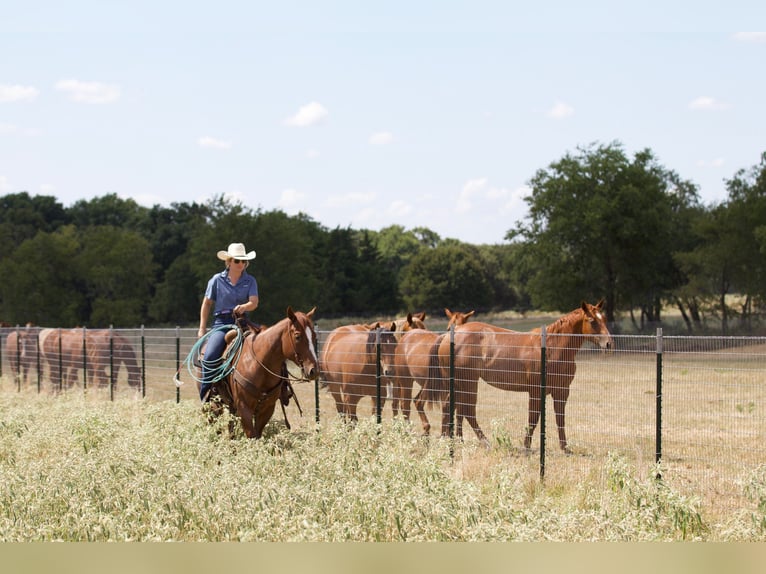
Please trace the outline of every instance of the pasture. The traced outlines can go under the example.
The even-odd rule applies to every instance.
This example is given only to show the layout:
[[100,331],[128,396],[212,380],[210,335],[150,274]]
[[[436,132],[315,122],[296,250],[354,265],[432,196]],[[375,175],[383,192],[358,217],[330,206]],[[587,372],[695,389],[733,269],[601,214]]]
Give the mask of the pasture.
[[[476,399],[478,419],[490,441],[487,449],[467,427],[462,442],[438,438],[439,411],[427,409],[434,431],[425,440],[418,420],[393,419],[386,401],[379,426],[368,395],[359,402],[359,421],[353,428],[341,422],[330,392],[305,381],[293,384],[304,414],[291,402],[286,413],[293,430],[287,430],[279,407],[262,440],[226,439],[201,413],[194,384],[182,368],[180,389],[172,378],[195,339],[192,330],[145,330],[144,334],[145,391],[129,388],[123,372],[113,389],[84,386],[82,379],[69,389],[55,389],[43,375],[39,391],[34,377],[23,387],[11,376],[4,355],[0,397],[0,529],[6,540],[470,540],[766,540],[766,341],[757,338],[665,337],[659,368],[655,337],[615,336],[615,350],[609,354],[586,344],[576,356],[577,368],[565,414],[571,455],[559,450],[551,398],[547,402],[545,478],[540,480],[540,435],[535,435],[530,452],[522,447],[528,404],[527,393],[503,391],[480,382]],[[658,370],[661,374],[662,464],[655,466]],[[139,349],[139,331],[120,330]],[[330,332],[319,330],[319,347]]]

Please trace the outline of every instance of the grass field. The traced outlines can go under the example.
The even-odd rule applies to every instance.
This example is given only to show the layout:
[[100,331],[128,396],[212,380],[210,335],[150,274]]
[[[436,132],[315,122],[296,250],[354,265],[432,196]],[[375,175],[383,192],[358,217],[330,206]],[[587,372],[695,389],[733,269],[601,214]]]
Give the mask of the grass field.
[[557,540],[766,540],[766,470],[757,464],[742,474],[739,508],[719,514],[705,508],[703,497],[683,494],[669,481],[656,481],[653,462],[614,452],[583,452],[568,457],[552,452],[545,481],[539,479],[535,455],[524,455],[515,444],[516,424],[512,433],[499,422],[490,424],[495,445],[487,450],[473,439],[455,445],[453,459],[447,439],[424,439],[408,423],[388,419],[379,427],[368,417],[351,429],[329,415],[316,427],[311,410],[313,389],[298,386],[305,412],[302,418],[290,406],[290,432],[277,413],[264,440],[228,439],[207,423],[197,401],[191,399],[150,401],[122,393],[112,402],[99,391],[70,391],[58,396],[10,388],[4,380],[0,400],[0,532],[4,541],[78,540],[440,541]]

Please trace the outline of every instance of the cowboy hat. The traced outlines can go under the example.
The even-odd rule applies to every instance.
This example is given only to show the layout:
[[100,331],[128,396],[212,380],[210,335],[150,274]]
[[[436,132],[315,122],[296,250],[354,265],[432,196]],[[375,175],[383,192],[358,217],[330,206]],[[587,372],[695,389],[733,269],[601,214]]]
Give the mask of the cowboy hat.
[[225,261],[230,258],[245,260],[250,260],[256,257],[255,251],[251,251],[247,253],[244,244],[240,243],[231,243],[226,251],[218,251],[217,256],[220,259]]

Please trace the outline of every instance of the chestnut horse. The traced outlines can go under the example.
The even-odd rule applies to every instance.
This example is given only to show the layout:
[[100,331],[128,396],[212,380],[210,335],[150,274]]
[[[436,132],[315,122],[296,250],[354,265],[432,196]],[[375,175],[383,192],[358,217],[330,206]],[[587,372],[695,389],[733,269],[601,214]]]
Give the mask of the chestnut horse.
[[[87,330],[86,345],[88,379],[103,387],[108,385],[110,377],[107,371],[111,364],[114,368],[113,377],[115,381],[119,375],[120,366],[124,365],[127,371],[127,381],[129,386],[138,389],[141,384],[141,370],[138,363],[136,354],[127,337],[114,330],[104,329]],[[82,333],[80,333],[79,353],[82,353]]]
[[37,330],[31,330],[32,323],[26,325],[23,329],[16,329],[8,333],[5,346],[5,352],[9,362],[12,374],[17,381],[25,386],[29,385],[30,373],[31,368],[36,364],[37,344]]
[[71,329],[43,329],[39,335],[40,356],[42,361],[46,362],[49,369],[50,381],[54,386],[71,388],[77,379],[78,370],[87,369],[87,379],[105,387],[109,381],[107,370],[111,364],[114,368],[114,380],[118,378],[120,366],[124,365],[128,374],[128,384],[134,388],[139,388],[141,383],[141,371],[133,348],[126,337],[115,331],[107,329],[87,330],[80,328]]
[[[214,390],[232,414],[240,419],[245,435],[249,438],[260,438],[267,423],[272,417],[284,383],[290,383],[285,366],[286,361],[291,361],[301,368],[303,376],[310,380],[316,379],[319,371],[316,349],[316,334],[312,318],[316,308],[306,313],[295,311],[288,306],[286,318],[258,332],[247,329],[233,368],[226,377],[214,384]],[[213,412],[219,412],[213,400]]]
[[[462,418],[466,418],[479,439],[487,443],[486,437],[476,421],[476,404],[479,379],[501,390],[529,393],[528,422],[524,438],[524,448],[530,449],[532,436],[540,416],[541,396],[541,329],[525,333],[501,328],[484,323],[472,322],[455,328],[454,345],[454,381],[457,437],[462,437]],[[565,408],[576,369],[575,355],[586,340],[593,342],[603,349],[613,349],[613,341],[602,312],[603,300],[594,306],[583,301],[580,307],[561,317],[546,327],[546,393],[552,396],[561,450],[569,452],[565,429]],[[450,361],[450,336],[444,336],[439,342],[432,357],[434,370],[416,402],[419,412],[425,402],[443,402],[442,434],[447,434],[449,416],[447,375]]]
[[[386,395],[393,396],[393,358],[396,345],[403,333],[415,328],[425,328],[425,311],[417,314],[408,313],[406,317],[387,322],[381,321],[370,324],[345,325],[337,328],[329,334],[322,348],[320,362],[322,372],[323,386],[327,386],[335,401],[337,410],[341,417],[353,421],[357,420],[357,406],[362,397],[369,396],[373,402],[373,414],[378,412],[377,395],[377,329],[384,325],[380,333],[381,350],[380,354],[381,374],[385,377]],[[381,397],[381,411],[386,397]]]
[[[387,378],[393,376],[393,355],[397,342],[395,336],[397,326],[394,321],[383,327],[377,322],[372,324],[357,324],[341,326],[330,332],[322,348],[320,359],[320,365],[323,383],[334,398],[337,411],[342,418],[352,421],[357,421],[357,405],[363,397],[368,396],[372,398],[374,406],[373,412],[377,412],[377,384],[378,362],[377,344],[380,343],[380,373]],[[381,397],[381,402],[385,403],[385,397]]]
[[[417,380],[421,387],[425,385],[428,375],[431,349],[439,337],[439,333],[420,328],[415,328],[403,333],[397,346],[394,359],[395,371],[394,400],[394,415],[401,413],[406,421],[410,418],[413,384]],[[467,322],[474,313],[473,309],[468,313],[454,312],[445,307],[445,313],[449,320],[447,327],[449,329],[454,325],[461,325]],[[430,428],[430,425],[423,411],[420,416],[427,433]]]

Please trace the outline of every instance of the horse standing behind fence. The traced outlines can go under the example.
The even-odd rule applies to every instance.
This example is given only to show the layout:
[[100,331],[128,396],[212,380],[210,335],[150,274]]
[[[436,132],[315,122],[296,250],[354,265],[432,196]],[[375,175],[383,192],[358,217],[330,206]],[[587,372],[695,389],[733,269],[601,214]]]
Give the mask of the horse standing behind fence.
[[[221,401],[233,415],[240,419],[245,435],[249,438],[260,438],[266,425],[272,416],[284,385],[289,383],[285,361],[290,361],[299,366],[305,379],[315,380],[319,371],[316,347],[316,335],[312,318],[315,308],[307,313],[294,311],[288,306],[287,317],[257,333],[251,329],[244,329],[241,347],[231,370],[225,377],[214,384],[214,389]],[[212,403],[214,413],[219,412],[215,399]]]
[[112,380],[117,381],[121,366],[124,366],[127,372],[127,382],[130,387],[137,389],[141,387],[141,371],[136,352],[127,337],[112,329],[86,330],[87,368],[89,380],[101,387],[107,386]]
[[127,369],[127,381],[130,387],[139,388],[141,384],[141,371],[135,351],[125,336],[111,329],[84,329],[79,327],[71,329],[43,329],[39,335],[41,365],[48,364],[50,382],[54,388],[71,388],[78,379],[78,371],[83,370],[87,376],[87,380],[101,387],[107,386],[111,380],[117,380],[121,366]]
[[37,359],[37,330],[32,328],[33,324],[29,323],[23,328],[14,330],[9,332],[6,338],[5,347],[5,351],[13,376],[19,383],[25,386],[29,384],[31,368],[36,365]]
[[[397,342],[395,336],[397,325],[393,322],[383,327],[378,322],[371,324],[357,324],[341,326],[330,332],[322,348],[320,359],[320,365],[322,381],[335,400],[336,410],[342,418],[352,421],[357,421],[357,406],[362,397],[369,396],[373,401],[373,412],[377,411],[377,379],[378,367],[377,344],[380,343],[380,374],[387,378],[393,375],[393,355]],[[381,403],[385,403],[385,397],[381,397]]]
[[[427,382],[431,350],[439,337],[439,333],[420,328],[416,328],[403,333],[396,348],[394,363],[395,367],[394,402],[394,415],[401,413],[407,421],[410,417],[413,387],[416,380],[422,387]],[[473,310],[467,313],[453,312],[445,307],[445,313],[449,320],[447,330],[454,326],[465,324],[474,314]],[[418,411],[426,433],[431,429],[424,411]]]
[[[462,419],[466,418],[479,439],[487,443],[486,437],[476,421],[476,404],[479,378],[501,390],[529,393],[528,422],[524,438],[524,446],[529,450],[533,433],[540,417],[541,397],[541,329],[526,333],[514,331],[479,322],[472,322],[455,328],[454,345],[454,381],[457,437],[462,437]],[[594,306],[585,302],[578,308],[558,319],[546,327],[546,393],[552,396],[561,450],[568,452],[565,424],[565,408],[576,369],[575,355],[586,340],[593,342],[603,349],[613,348],[613,340],[601,311],[603,300]],[[450,340],[446,335],[439,342],[432,359],[433,372],[416,403],[441,402],[443,407],[442,434],[447,434],[449,410],[447,403],[450,354]]]

